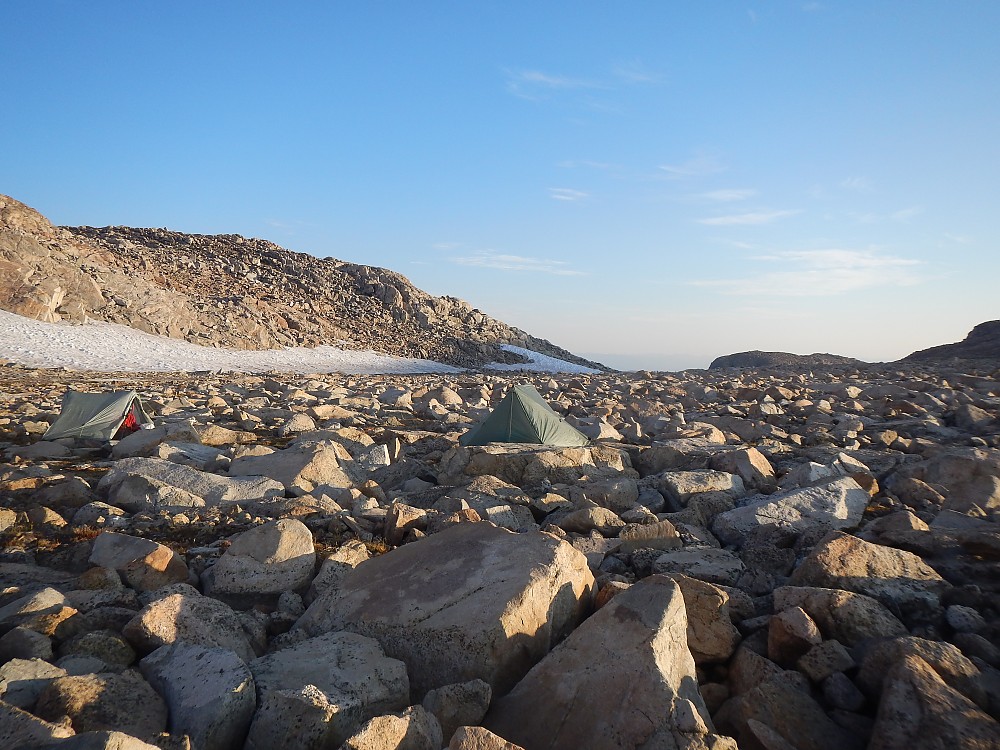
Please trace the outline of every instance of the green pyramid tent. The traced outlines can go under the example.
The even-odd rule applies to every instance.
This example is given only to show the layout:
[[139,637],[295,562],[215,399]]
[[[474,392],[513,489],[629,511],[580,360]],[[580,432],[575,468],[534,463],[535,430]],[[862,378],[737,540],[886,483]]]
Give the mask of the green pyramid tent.
[[135,431],[152,420],[143,409],[139,395],[134,391],[127,391],[103,393],[85,393],[68,390],[63,398],[59,417],[43,435],[42,440],[54,440],[62,438],[88,438],[110,440]]
[[492,442],[527,443],[560,446],[582,446],[588,444],[588,438],[566,422],[551,408],[534,387],[526,384],[513,387],[487,418],[460,438],[460,444],[464,446],[483,445]]

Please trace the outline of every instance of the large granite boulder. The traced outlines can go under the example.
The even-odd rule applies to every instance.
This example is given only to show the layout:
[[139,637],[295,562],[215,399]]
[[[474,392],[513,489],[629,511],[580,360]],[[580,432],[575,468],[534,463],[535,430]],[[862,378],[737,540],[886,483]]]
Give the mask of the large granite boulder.
[[821,484],[758,497],[744,505],[716,516],[711,529],[725,544],[740,544],[751,531],[763,525],[773,524],[799,532],[818,527],[840,529],[851,528],[859,524],[870,499],[869,495],[852,477],[839,477]]
[[315,553],[312,534],[303,522],[295,519],[279,519],[251,529],[238,536],[214,565],[206,569],[202,577],[205,594],[232,602],[235,606],[250,605],[257,601],[277,598],[283,592],[305,589],[315,573]]
[[594,580],[584,556],[568,544],[540,532],[515,534],[486,523],[457,525],[364,562],[344,574],[337,587],[319,597],[294,626],[311,634],[347,630],[377,638],[389,656],[405,661],[410,670],[414,697],[420,699],[429,689],[480,678],[498,692],[505,692],[580,621],[588,610]]
[[798,607],[805,611],[816,623],[825,637],[835,639],[850,647],[872,638],[908,635],[907,627],[876,599],[861,594],[835,589],[798,586],[786,586],[775,589],[773,593],[774,610],[779,613],[785,610]]
[[694,661],[687,647],[687,621],[682,593],[674,581],[664,576],[651,576],[623,591],[579,627],[526,675],[509,694],[494,702],[482,725],[496,734],[523,747],[555,750],[686,747],[694,738],[705,738],[713,732],[711,718],[698,690]]
[[203,596],[192,590],[190,594],[176,593],[155,600],[146,606],[125,625],[123,633],[133,645],[144,652],[152,650],[181,641],[210,648],[222,648],[232,651],[245,661],[255,659],[256,655],[236,613],[226,604],[213,598]]
[[834,531],[824,537],[791,576],[789,583],[793,586],[810,586],[841,589],[867,595],[880,601],[895,613],[901,613],[905,623],[907,616],[923,618],[937,611],[940,593],[951,586],[939,574],[918,556],[910,552],[867,542],[850,535]]

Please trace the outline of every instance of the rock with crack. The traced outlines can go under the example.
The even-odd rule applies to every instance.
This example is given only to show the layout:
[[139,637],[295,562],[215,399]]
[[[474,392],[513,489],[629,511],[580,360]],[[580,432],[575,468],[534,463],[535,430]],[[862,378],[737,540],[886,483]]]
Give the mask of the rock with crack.
[[585,557],[568,544],[538,532],[515,534],[486,523],[456,524],[438,533],[366,561],[346,573],[337,586],[314,601],[295,627],[312,634],[346,629],[376,638],[390,656],[403,660],[409,666],[415,698],[421,698],[430,689],[478,678],[504,693],[576,625],[588,611],[594,581]]

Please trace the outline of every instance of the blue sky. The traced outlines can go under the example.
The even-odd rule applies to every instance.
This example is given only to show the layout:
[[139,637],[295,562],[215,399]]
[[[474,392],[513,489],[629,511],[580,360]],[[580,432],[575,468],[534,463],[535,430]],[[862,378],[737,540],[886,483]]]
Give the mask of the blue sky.
[[513,325],[614,366],[669,369],[706,366],[714,356],[751,349],[836,353],[873,361],[893,360],[919,348],[961,339],[974,324],[998,317],[1000,157],[1000,3],[920,0],[835,2],[173,2],[8,0],[5,4],[0,61],[4,72],[0,189],[62,224],[155,226],[196,233],[233,233],[267,238],[289,249],[395,269],[429,292],[456,296]]

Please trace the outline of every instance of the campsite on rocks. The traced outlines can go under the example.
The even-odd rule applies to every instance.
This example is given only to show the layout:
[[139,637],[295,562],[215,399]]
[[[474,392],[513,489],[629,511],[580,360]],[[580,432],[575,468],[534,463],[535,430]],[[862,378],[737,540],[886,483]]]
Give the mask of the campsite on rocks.
[[[409,375],[182,373],[96,373],[5,365],[0,372],[0,534],[0,746],[7,748],[342,748],[354,750],[467,748],[752,748],[814,750],[1000,747],[1000,389],[995,362],[969,360],[960,367],[923,361],[890,364],[577,375],[478,371]],[[518,413],[558,425],[565,445],[494,442],[464,446],[459,439],[515,393],[551,407]],[[78,409],[59,419],[66,391],[125,394],[99,400],[92,414]]]
[[[719,358],[709,370],[615,372],[477,313],[465,302],[430,297],[390,272],[313,259],[235,236],[193,238],[155,230],[58,228],[12,198],[0,206],[0,288],[6,312],[0,390],[0,748],[459,750],[615,748],[793,750],[1000,747],[1000,387],[996,320],[976,327],[965,342],[927,349],[895,363],[869,364],[844,357],[748,351]],[[236,305],[219,307],[200,277],[246,283]],[[282,359],[253,360],[270,342],[318,344],[336,328],[341,348],[285,348]],[[308,271],[338,292],[305,306],[294,282]],[[192,274],[183,288],[165,281],[185,269]]]

